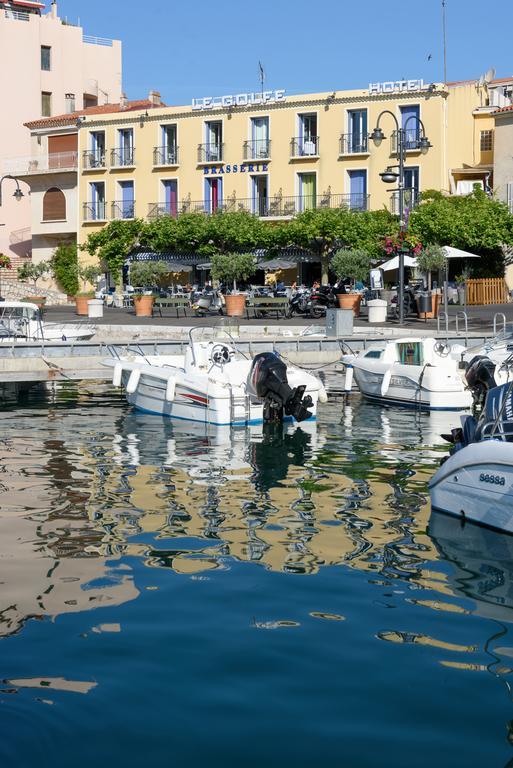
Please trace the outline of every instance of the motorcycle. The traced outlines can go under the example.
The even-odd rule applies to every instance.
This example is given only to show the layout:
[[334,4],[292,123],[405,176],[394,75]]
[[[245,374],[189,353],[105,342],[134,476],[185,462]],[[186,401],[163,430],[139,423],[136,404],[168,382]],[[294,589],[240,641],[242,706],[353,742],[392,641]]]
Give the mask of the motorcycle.
[[[412,286],[408,285],[404,286],[403,303],[403,308],[404,318],[413,315],[418,315],[418,307],[416,294]],[[392,298],[391,304],[395,306],[395,311],[399,316],[398,295]]]
[[296,290],[294,295],[290,298],[287,316],[291,318],[294,314],[306,316],[310,313],[310,290],[305,288]]
[[331,285],[323,285],[312,291],[310,297],[310,314],[315,318],[319,318],[325,316],[327,308],[335,308],[337,305],[337,298]]
[[211,290],[209,291],[203,291],[200,293],[196,293],[192,302],[191,307],[197,317],[204,317],[209,314],[223,314],[223,302],[222,295],[217,291]]

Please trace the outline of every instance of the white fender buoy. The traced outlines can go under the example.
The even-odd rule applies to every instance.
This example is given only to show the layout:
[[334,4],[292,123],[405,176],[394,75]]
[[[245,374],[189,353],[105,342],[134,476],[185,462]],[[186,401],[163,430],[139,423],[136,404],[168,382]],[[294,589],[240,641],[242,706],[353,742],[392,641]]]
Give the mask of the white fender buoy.
[[165,397],[166,401],[172,402],[175,396],[176,380],[174,377],[170,377],[167,382],[166,391]]
[[135,369],[131,372],[126,388],[126,392],[129,394],[133,394],[137,389],[139,382],[141,373],[139,369]]
[[121,363],[117,362],[114,366],[112,381],[112,384],[117,387],[121,386],[123,368]]
[[318,393],[318,399],[320,403],[326,403],[328,402],[328,398],[326,390],[323,384],[321,383],[320,382]]
[[384,396],[387,394],[390,385],[392,373],[390,368],[385,373],[382,380],[381,387],[381,395]]
[[346,367],[346,371],[344,383],[344,390],[346,393],[350,393],[352,389],[353,378],[354,370],[352,365],[348,364]]

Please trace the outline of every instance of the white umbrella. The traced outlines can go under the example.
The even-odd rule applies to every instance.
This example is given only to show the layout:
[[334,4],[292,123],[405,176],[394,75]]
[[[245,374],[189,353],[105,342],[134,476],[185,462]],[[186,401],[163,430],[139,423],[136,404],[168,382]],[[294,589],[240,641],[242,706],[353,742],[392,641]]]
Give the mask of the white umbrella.
[[[399,269],[399,256],[397,255],[380,266],[383,271],[391,271]],[[417,259],[406,254],[404,256],[404,267],[417,267]]]

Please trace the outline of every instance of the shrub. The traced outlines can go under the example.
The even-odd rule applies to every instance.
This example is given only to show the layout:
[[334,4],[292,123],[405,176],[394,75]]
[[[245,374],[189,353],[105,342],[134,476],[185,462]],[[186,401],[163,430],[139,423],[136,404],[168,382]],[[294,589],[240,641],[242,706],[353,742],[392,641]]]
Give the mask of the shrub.
[[18,278],[22,281],[32,281],[34,285],[34,289],[37,289],[37,282],[46,275],[49,275],[52,271],[51,263],[47,261],[43,261],[36,264],[31,262],[25,263],[18,271]]
[[233,290],[237,291],[237,280],[245,280],[255,273],[256,269],[256,259],[252,254],[244,253],[229,253],[225,254],[213,254],[211,261],[211,272],[213,279],[228,283],[233,283]]
[[51,268],[55,279],[61,289],[69,295],[74,296],[77,292],[79,287],[78,280],[78,270],[77,249],[76,244],[62,244],[57,247],[51,259]]
[[341,249],[335,253],[331,261],[331,268],[336,275],[338,279],[349,278],[355,281],[363,281],[368,278],[371,265],[370,256],[367,251],[360,249]]
[[130,283],[139,287],[152,287],[165,275],[170,273],[169,265],[163,261],[137,261],[130,265]]

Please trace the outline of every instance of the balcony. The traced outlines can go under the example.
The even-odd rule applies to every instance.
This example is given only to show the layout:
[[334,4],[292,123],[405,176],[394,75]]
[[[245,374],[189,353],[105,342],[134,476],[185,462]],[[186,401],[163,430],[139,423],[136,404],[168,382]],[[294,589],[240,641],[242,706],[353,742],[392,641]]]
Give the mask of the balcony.
[[178,147],[170,146],[172,147],[155,147],[153,151],[153,166],[176,166],[179,164],[178,155]]
[[355,134],[351,133],[349,134],[342,134],[340,138],[340,146],[339,153],[341,156],[346,155],[365,154],[369,154],[368,145],[368,136],[365,134]]
[[224,200],[214,209],[211,201],[205,200],[192,201],[187,199],[176,203],[150,203],[147,217],[152,220],[165,216],[175,217],[188,213],[198,213],[211,214],[217,211],[229,212],[244,211],[251,213],[261,218],[285,218],[292,217],[305,210],[323,208],[346,208],[357,211],[363,211],[368,210],[370,196],[366,194],[329,194],[309,196],[286,196],[276,195],[271,198],[264,197],[256,198],[237,198],[231,197]]
[[106,161],[105,150],[87,150],[83,152],[82,158],[83,170],[101,170],[106,168]]
[[83,203],[83,222],[106,222],[106,216],[107,204],[101,200],[96,202]]
[[132,201],[114,201],[111,205],[111,219],[115,220],[120,219],[135,219],[135,201],[131,200]]
[[207,143],[198,145],[198,164],[209,163],[216,163],[223,162],[224,150],[224,144]]
[[[404,130],[404,149],[408,152],[420,152],[420,144],[421,134],[419,126],[414,128]],[[398,151],[398,136],[397,131],[393,131],[391,138],[391,146],[390,155],[397,155]]]
[[243,145],[243,157],[245,161],[250,161],[261,162],[270,159],[271,143],[267,138],[262,140],[245,141]]
[[309,158],[316,159],[319,155],[319,136],[313,136],[308,138],[300,137],[295,137],[291,139],[291,158],[295,159],[300,158]]
[[[404,207],[405,211],[410,211],[418,205],[420,200],[420,193],[418,189],[412,188],[406,188],[404,191]],[[391,196],[390,201],[390,210],[395,215],[399,215],[399,194],[396,190]]]
[[82,39],[83,43],[88,44],[101,46],[108,47],[113,47],[113,40],[111,39],[94,36],[87,35],[83,34]]
[[133,167],[135,164],[135,148],[121,148],[111,150],[111,167],[114,168]]
[[3,166],[4,172],[12,175],[21,176],[52,173],[57,172],[76,172],[78,167],[78,152],[73,151],[58,153],[52,153],[47,155],[23,157],[8,159],[4,162]]

